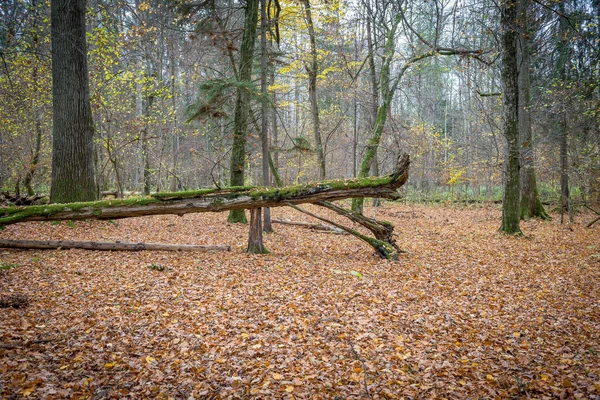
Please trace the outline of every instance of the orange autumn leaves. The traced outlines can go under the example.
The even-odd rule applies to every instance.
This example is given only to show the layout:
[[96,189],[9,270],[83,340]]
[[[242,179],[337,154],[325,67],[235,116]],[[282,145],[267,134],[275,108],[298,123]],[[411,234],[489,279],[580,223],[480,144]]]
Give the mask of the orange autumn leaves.
[[[378,260],[368,247],[350,237],[318,233],[295,227],[275,226],[277,232],[264,236],[271,255],[246,255],[244,251],[248,226],[228,225],[223,214],[148,217],[109,222],[75,222],[75,226],[32,223],[11,226],[0,234],[1,238],[146,241],[191,244],[231,244],[231,253],[97,252],[78,250],[46,251],[0,251],[0,262],[18,266],[0,272],[0,295],[20,293],[30,299],[27,308],[0,308],[0,397],[55,398],[83,397],[192,398],[361,398],[416,398],[539,397],[588,398],[600,395],[600,373],[597,360],[600,343],[598,228],[585,230],[583,223],[565,227],[555,222],[528,221],[522,224],[528,238],[505,237],[497,233],[499,209],[455,209],[386,204],[376,215],[395,224],[400,246],[407,251],[398,262]],[[286,209],[275,209],[276,217],[309,221],[305,216]],[[166,266],[161,272],[147,267],[153,263]],[[313,208],[331,219],[337,216]]]

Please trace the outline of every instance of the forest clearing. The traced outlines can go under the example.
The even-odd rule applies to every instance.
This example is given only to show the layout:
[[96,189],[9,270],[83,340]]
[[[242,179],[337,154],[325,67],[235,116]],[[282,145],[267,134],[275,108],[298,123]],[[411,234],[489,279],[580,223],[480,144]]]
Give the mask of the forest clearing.
[[[246,254],[248,225],[226,223],[226,213],[146,216],[115,221],[31,222],[12,225],[0,233],[0,239],[23,239],[152,242],[232,246],[231,252],[117,252],[74,250],[23,251],[0,249],[0,296],[5,307],[8,296],[23,302],[0,310],[0,397],[7,398],[311,398],[419,398],[600,398],[600,226],[584,227],[595,216],[591,213],[577,214],[574,224],[560,224],[558,213],[551,222],[534,219],[520,222],[525,237],[499,234],[500,205],[457,207],[387,203],[378,208],[365,207],[364,214],[394,223],[399,247],[407,251],[396,261],[378,259],[369,246],[348,235],[334,235],[286,225],[275,225],[275,232],[263,235],[271,255]],[[273,218],[311,222],[308,217],[286,207],[272,209]],[[336,221],[341,217],[328,210],[319,212]]]

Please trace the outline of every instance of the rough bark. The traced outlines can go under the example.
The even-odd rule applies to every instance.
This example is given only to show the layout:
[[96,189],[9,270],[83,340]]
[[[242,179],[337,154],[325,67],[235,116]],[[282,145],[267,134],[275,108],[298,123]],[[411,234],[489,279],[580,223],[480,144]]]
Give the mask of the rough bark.
[[503,88],[502,132],[507,144],[504,177],[504,187],[502,207],[502,223],[499,231],[509,234],[521,234],[519,223],[520,219],[519,153],[519,140],[518,117],[519,108],[518,97],[518,79],[517,46],[518,34],[515,29],[517,20],[517,0],[503,0],[501,14],[501,24],[502,34],[501,38],[502,52],[502,68],[501,72]]
[[53,149],[51,187],[50,199],[53,203],[94,200],[98,198],[98,192],[95,181],[93,150],[93,141],[94,131],[89,94],[85,19],[86,7],[86,0],[51,0],[52,70],[53,92]]
[[520,30],[517,51],[519,71],[518,76],[519,103],[518,118],[520,148],[521,152],[520,187],[521,203],[520,218],[526,220],[532,217],[538,217],[542,219],[550,219],[543,206],[539,197],[535,169],[533,140],[530,109],[531,105],[530,82],[530,53],[528,19],[529,0],[519,0],[518,18]]
[[[237,97],[234,114],[234,129],[232,149],[230,163],[230,186],[243,186],[245,182],[245,171],[247,132],[250,102],[250,92],[240,85],[237,90]],[[255,41],[258,17],[258,10],[259,0],[247,0],[245,10],[245,22],[240,54],[239,82],[250,84],[252,79],[252,64],[254,53]],[[237,209],[231,211],[227,220],[232,223],[248,223],[243,209]]]
[[319,179],[325,179],[326,173],[326,168],[324,148],[321,137],[320,126],[319,112],[317,100],[317,85],[318,63],[316,45],[316,37],[312,17],[310,0],[303,0],[306,21],[308,29],[310,46],[310,65],[305,66],[309,79],[308,86],[312,117],[316,150],[319,167]]
[[253,254],[265,254],[270,253],[263,244],[262,228],[262,224],[261,217],[262,212],[261,208],[254,208],[250,210],[251,222],[250,221],[249,235],[247,252]]
[[94,202],[6,208],[0,209],[0,226],[29,221],[72,220],[97,219],[106,220],[148,215],[171,214],[182,215],[187,213],[206,212],[216,212],[267,207],[279,207],[293,204],[314,203],[360,197],[377,197],[395,199],[400,197],[396,190],[404,184],[408,178],[409,164],[409,155],[403,155],[398,162],[396,170],[393,174],[382,177],[346,180],[332,180],[278,188],[242,187],[223,189],[208,189],[192,192],[158,193],[151,197],[122,200],[109,200]]
[[184,245],[174,244],[152,243],[104,242],[64,241],[10,240],[0,240],[0,248],[42,249],[68,249],[75,248],[80,249],[110,251],[139,251],[143,250],[166,251],[230,251],[230,246],[222,245]]

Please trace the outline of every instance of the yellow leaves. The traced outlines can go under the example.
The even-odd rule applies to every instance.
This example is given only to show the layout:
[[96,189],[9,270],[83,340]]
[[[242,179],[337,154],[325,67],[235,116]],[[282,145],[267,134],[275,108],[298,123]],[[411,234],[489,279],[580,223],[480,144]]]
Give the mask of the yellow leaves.
[[150,364],[156,361],[156,359],[148,355],[148,356],[145,357],[145,359],[146,363]]
[[138,5],[138,11],[143,12],[147,11],[151,8],[150,7],[149,3],[145,2],[143,2]]
[[104,364],[104,368],[110,369],[114,368],[117,362],[116,361],[112,361],[114,362],[106,363]]
[[282,374],[277,373],[273,373],[272,375],[273,379],[278,380],[282,380],[284,378]]
[[21,391],[21,395],[24,397],[28,397],[37,389],[33,388],[26,388]]
[[550,376],[546,374],[540,374],[540,379],[545,382],[550,380]]
[[294,390],[294,386],[288,385],[287,387],[286,385],[285,391],[288,393],[292,393]]

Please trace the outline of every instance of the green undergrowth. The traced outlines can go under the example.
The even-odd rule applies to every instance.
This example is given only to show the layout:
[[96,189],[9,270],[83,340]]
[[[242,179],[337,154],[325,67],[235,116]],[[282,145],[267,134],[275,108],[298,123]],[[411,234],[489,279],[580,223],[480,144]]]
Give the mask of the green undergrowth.
[[0,264],[0,270],[8,270],[13,269],[19,267],[19,265],[15,263],[11,263],[3,262],[1,263]]

